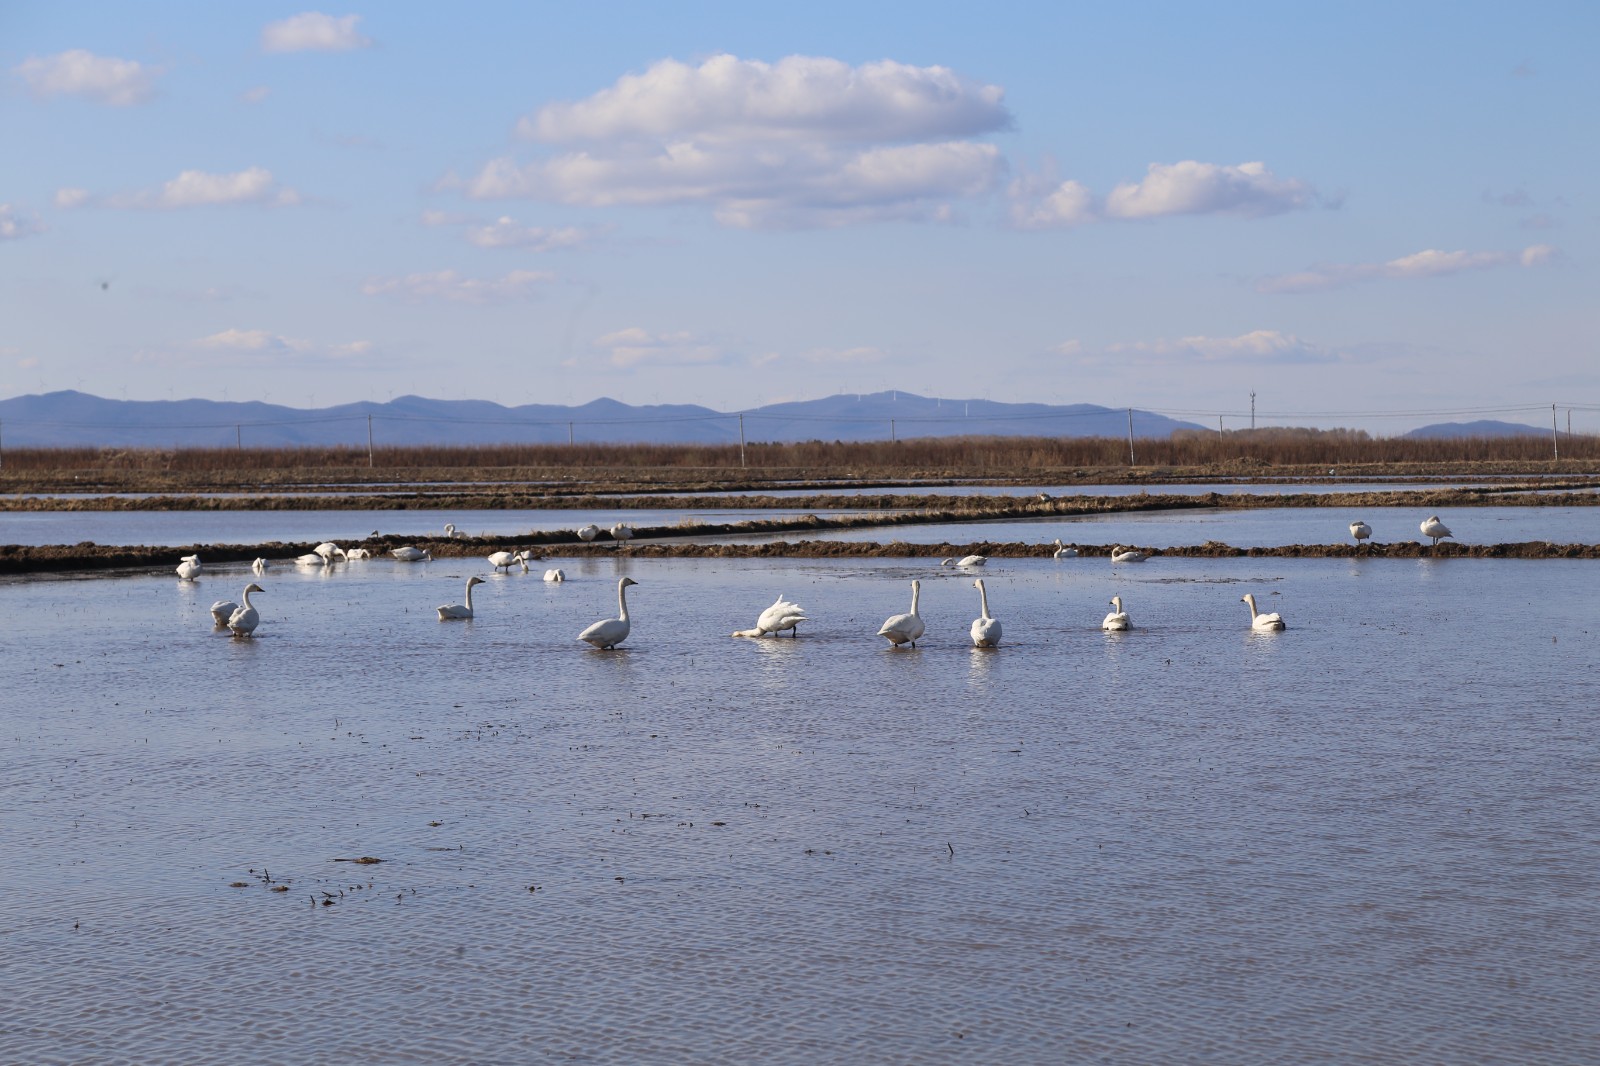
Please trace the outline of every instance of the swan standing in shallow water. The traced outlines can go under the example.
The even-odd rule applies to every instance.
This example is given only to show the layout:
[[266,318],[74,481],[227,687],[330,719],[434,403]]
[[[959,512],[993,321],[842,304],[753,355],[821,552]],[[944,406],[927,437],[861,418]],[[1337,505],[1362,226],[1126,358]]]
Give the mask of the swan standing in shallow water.
[[1252,618],[1252,629],[1262,631],[1277,631],[1285,629],[1286,625],[1280,614],[1276,613],[1258,613],[1256,602],[1253,594],[1246,593],[1241,599],[1249,606]]
[[221,628],[227,626],[232,615],[240,605],[232,601],[221,600],[214,603],[210,608],[216,627]]
[[1430,517],[1421,524],[1420,529],[1423,535],[1432,538],[1433,545],[1436,549],[1439,539],[1454,536],[1436,515]]
[[558,568],[552,568],[545,571],[543,577],[544,582],[557,583],[564,582],[565,578],[564,571]]
[[914,648],[915,641],[921,637],[925,630],[923,621],[918,613],[918,605],[920,590],[920,581],[914,579],[911,583],[912,591],[911,609],[908,613],[892,616],[884,622],[878,633],[897,647],[908,642]]
[[343,553],[346,561],[364,560],[371,558],[371,550],[360,547],[355,547]]
[[183,556],[175,571],[182,581],[192,581],[202,572],[202,565],[198,555]]
[[767,635],[775,635],[784,630],[789,630],[792,637],[797,637],[797,627],[799,622],[810,621],[805,615],[804,609],[797,604],[786,600],[780,594],[773,604],[762,611],[753,629],[736,631],[730,635],[737,637],[759,637]]
[[331,565],[330,561],[322,555],[315,552],[299,555],[295,558],[294,562],[299,565],[315,567],[325,567]]
[[521,551],[515,552],[507,552],[502,550],[488,555],[487,560],[497,572],[504,567],[509,573],[510,567],[521,564],[523,572],[529,572],[526,553]]
[[437,608],[439,620],[470,619],[474,617],[472,602],[472,586],[483,583],[483,579],[473,575],[466,583],[465,592],[465,604],[442,605]]
[[253,561],[251,569],[258,575],[263,574],[268,567],[268,562],[266,558],[262,557],[258,557]]
[[1056,550],[1053,553],[1053,558],[1059,559],[1064,558],[1074,558],[1078,557],[1078,551],[1074,548],[1064,546],[1061,540],[1058,537],[1053,543]]
[[397,560],[405,562],[426,561],[431,561],[431,552],[417,549],[413,546],[404,546],[391,550],[390,554]]
[[600,528],[596,525],[591,523],[577,530],[576,534],[583,542],[590,542],[594,540],[599,536]]
[[325,542],[316,546],[313,551],[322,557],[331,564],[335,555],[337,555],[342,558],[347,558],[345,551],[337,545],[331,542]]
[[1148,557],[1146,553],[1137,549],[1124,549],[1119,546],[1113,548],[1111,558],[1112,564],[1127,563],[1137,563],[1145,561]]
[[1106,616],[1102,624],[1102,629],[1108,631],[1124,631],[1132,629],[1131,620],[1128,614],[1124,611],[1120,595],[1115,595],[1109,602],[1114,607],[1114,611]]
[[250,601],[251,592],[263,592],[264,588],[253,582],[244,587],[242,599],[244,604],[233,612],[228,621],[228,627],[235,637],[250,637],[259,622],[259,614]]
[[638,583],[632,579],[624,576],[618,582],[619,617],[596,622],[581,632],[577,639],[589,643],[598,649],[609,650],[627,638],[631,628],[625,597],[625,588]]
[[1362,541],[1366,540],[1371,537],[1371,528],[1365,521],[1357,520],[1350,523],[1349,528],[1350,535],[1354,538],[1358,547],[1361,546]]
[[970,633],[974,646],[978,648],[998,648],[1002,633],[1002,623],[990,615],[987,600],[986,591],[983,581],[980,577],[973,582],[980,594],[980,617],[971,623]]
[[633,539],[635,532],[627,523],[618,523],[611,528],[610,532],[613,539],[619,542],[624,542]]
[[987,556],[972,554],[963,557],[958,560],[949,558],[942,560],[941,565],[946,566],[953,565],[957,567],[980,567],[987,564]]

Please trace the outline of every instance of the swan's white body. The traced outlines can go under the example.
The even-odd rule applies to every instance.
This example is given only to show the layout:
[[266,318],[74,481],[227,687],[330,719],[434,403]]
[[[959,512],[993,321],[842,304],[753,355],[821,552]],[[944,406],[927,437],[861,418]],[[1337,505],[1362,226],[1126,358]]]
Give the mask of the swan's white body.
[[347,550],[344,554],[347,561],[354,560],[363,560],[368,559],[372,556],[370,550],[359,547]]
[[974,585],[980,593],[980,617],[971,623],[970,633],[974,646],[980,648],[991,648],[998,647],[1002,633],[1002,623],[990,615],[987,600],[986,591],[982,578],[975,580]]
[[182,557],[176,571],[181,580],[190,581],[199,575],[202,570],[202,565],[198,554]]
[[216,601],[209,609],[216,625],[222,627],[227,625],[233,613],[238,610],[239,604],[232,601]]
[[565,581],[565,576],[564,571],[558,568],[546,569],[543,578],[544,582],[559,583]]
[[1074,548],[1064,546],[1062,542],[1057,538],[1053,542],[1056,549],[1052,556],[1057,559],[1066,558],[1074,558],[1078,557],[1078,551]]
[[347,558],[346,552],[341,548],[331,542],[325,542],[316,546],[313,551],[331,563],[333,558],[336,554],[342,558]]
[[475,576],[468,579],[465,589],[465,604],[442,605],[437,608],[439,620],[470,619],[474,616],[472,601],[472,589],[474,585],[483,584],[483,579]]
[[329,560],[320,554],[313,552],[297,556],[294,560],[296,564],[305,566],[318,567],[325,567],[331,565]]
[[791,636],[797,636],[797,627],[800,622],[809,621],[800,605],[786,600],[780,595],[774,604],[763,610],[758,619],[754,628],[745,630],[735,631],[731,636],[740,637],[758,637],[776,634],[785,630],[791,631]]
[[600,533],[600,529],[597,525],[589,524],[577,530],[576,534],[582,541],[589,542],[595,540]]
[[390,553],[396,560],[407,562],[422,561],[431,561],[431,552],[417,549],[413,546],[404,546],[399,548],[392,549]]
[[1134,549],[1124,550],[1119,547],[1113,549],[1111,556],[1112,564],[1127,563],[1137,563],[1145,561],[1148,557],[1145,552]]
[[627,523],[618,523],[611,528],[610,532],[613,539],[620,542],[633,539],[635,532]]
[[987,557],[975,554],[965,556],[959,559],[946,559],[942,560],[941,565],[953,565],[957,567],[980,567],[986,565]]
[[253,561],[251,569],[255,573],[259,575],[264,573],[268,567],[268,561],[263,557],[258,557]]
[[252,582],[245,587],[242,598],[243,604],[231,614],[227,624],[235,637],[250,637],[259,622],[259,614],[250,601],[251,592],[264,592],[261,586]]
[[915,641],[921,637],[925,630],[923,621],[918,613],[918,605],[920,590],[920,581],[913,579],[911,608],[908,613],[892,616],[884,622],[878,633],[896,646],[908,643],[915,647]]
[[1442,522],[1437,515],[1430,517],[1421,524],[1420,528],[1423,535],[1431,538],[1435,548],[1440,539],[1454,536],[1451,532]]
[[607,650],[613,648],[628,637],[631,627],[625,596],[626,587],[637,584],[632,578],[623,577],[618,584],[619,617],[596,622],[581,632],[577,639],[589,643],[598,649]]
[[1371,537],[1371,528],[1365,521],[1357,520],[1350,523],[1349,528],[1350,535],[1353,537],[1359,547],[1361,542]]
[[458,534],[456,526],[452,523],[447,523],[444,527],[443,533],[446,538],[455,538]]
[[1259,613],[1253,594],[1246,594],[1242,597],[1242,601],[1248,604],[1251,612],[1253,629],[1263,631],[1276,631],[1286,629],[1286,624],[1279,613]]
[[523,572],[528,572],[526,553],[521,551],[515,552],[507,552],[502,550],[488,555],[487,560],[497,572],[503,567],[508,571],[513,566],[521,564]]
[[1112,597],[1110,601],[1115,610],[1107,615],[1103,621],[1102,628],[1107,631],[1124,631],[1132,629],[1131,620],[1123,608],[1120,595]]

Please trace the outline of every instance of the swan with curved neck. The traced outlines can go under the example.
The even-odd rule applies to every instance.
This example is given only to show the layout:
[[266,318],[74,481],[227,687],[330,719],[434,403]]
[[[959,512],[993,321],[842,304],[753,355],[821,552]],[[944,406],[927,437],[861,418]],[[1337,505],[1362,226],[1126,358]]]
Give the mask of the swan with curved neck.
[[564,582],[565,578],[564,571],[559,568],[546,569],[543,578],[544,581],[552,583],[559,583]]
[[467,580],[465,590],[465,604],[458,604],[442,605],[437,608],[439,620],[470,619],[474,617],[472,602],[472,590],[473,586],[484,583],[482,579],[474,575]]
[[911,583],[912,591],[911,609],[908,613],[891,616],[883,624],[878,633],[897,647],[908,643],[915,648],[915,641],[921,637],[925,630],[924,624],[918,612],[920,581],[914,579]]
[[1440,539],[1453,537],[1451,531],[1445,526],[1437,515],[1432,515],[1420,525],[1421,534],[1432,538],[1432,545],[1435,549]]
[[458,534],[457,528],[454,523],[447,523],[443,528],[444,536],[447,538],[455,538]]
[[976,648],[994,648],[999,646],[1002,633],[1002,623],[990,615],[985,586],[980,577],[974,581],[974,586],[978,589],[980,596],[980,617],[972,622],[970,629],[970,636]]
[[263,592],[264,588],[253,582],[244,587],[242,598],[243,604],[230,615],[227,625],[235,637],[250,637],[259,623],[259,614],[252,604],[250,598],[252,592]]
[[980,567],[987,564],[987,556],[972,554],[956,559],[948,558],[941,561],[941,566],[972,567]]
[[1077,549],[1065,546],[1058,537],[1053,543],[1056,550],[1053,553],[1053,558],[1059,559],[1066,558],[1074,558],[1078,556]]
[[1119,545],[1112,550],[1111,558],[1112,564],[1127,563],[1137,563],[1145,561],[1148,557],[1146,553],[1137,549],[1124,549]]
[[624,577],[619,580],[618,587],[619,617],[600,621],[593,624],[580,633],[577,639],[589,643],[600,650],[610,650],[628,637],[631,627],[625,596],[626,587],[637,584],[632,578]]
[[347,558],[346,552],[337,545],[331,542],[323,542],[315,547],[313,551],[324,558],[328,563],[332,564],[335,554],[341,558]]
[[332,565],[329,559],[319,553],[314,552],[297,556],[294,561],[297,565],[316,567],[326,567]]
[[1279,631],[1286,628],[1286,624],[1279,613],[1259,613],[1253,594],[1247,593],[1241,598],[1249,607],[1252,618],[1252,629],[1260,631]]
[[1132,629],[1131,620],[1128,614],[1124,611],[1120,595],[1115,595],[1109,602],[1114,607],[1114,611],[1106,616],[1102,624],[1102,628],[1107,631],[1124,631]]
[[222,628],[226,627],[233,613],[238,609],[239,605],[233,601],[222,600],[214,603],[210,609],[216,628]]
[[253,562],[251,567],[254,573],[260,575],[264,573],[268,567],[268,562],[266,558],[262,557],[258,557]]
[[527,564],[527,553],[523,551],[513,552],[502,551],[491,553],[487,558],[496,572],[504,568],[508,573],[510,568],[520,564],[524,573],[529,572],[529,568]]
[[194,580],[202,571],[202,565],[198,554],[182,557],[176,571],[181,580],[188,581]]
[[396,560],[405,562],[426,561],[431,561],[431,552],[417,549],[413,546],[404,546],[392,549],[390,553]]
[[786,600],[780,594],[774,604],[764,609],[758,618],[755,627],[751,629],[735,631],[731,636],[752,638],[776,634],[788,629],[793,637],[797,637],[797,627],[800,622],[809,621],[800,605]]

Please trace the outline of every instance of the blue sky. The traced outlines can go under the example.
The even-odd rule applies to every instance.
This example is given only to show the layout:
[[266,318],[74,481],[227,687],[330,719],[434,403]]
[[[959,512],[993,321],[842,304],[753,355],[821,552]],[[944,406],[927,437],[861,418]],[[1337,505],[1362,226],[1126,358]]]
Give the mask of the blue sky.
[[1600,431],[1595,191],[1600,10],[1591,4],[997,4],[497,4],[307,8],[257,3],[51,4],[0,2],[0,396],[75,387],[109,397],[259,399],[305,407],[406,394],[519,402],[695,402],[725,409],[891,387],[936,396],[1140,406],[1210,423],[1247,412],[1252,390],[1263,420],[1399,431],[1424,422],[1487,416],[1538,422],[1537,406],[1575,407],[1574,430]]

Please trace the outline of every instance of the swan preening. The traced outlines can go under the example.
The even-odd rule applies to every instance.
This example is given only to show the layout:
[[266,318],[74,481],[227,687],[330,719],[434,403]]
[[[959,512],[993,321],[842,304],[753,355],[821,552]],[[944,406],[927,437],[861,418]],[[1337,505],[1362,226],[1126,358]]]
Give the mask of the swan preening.
[[1108,613],[1102,623],[1102,629],[1109,631],[1124,631],[1132,629],[1131,620],[1128,614],[1124,611],[1120,595],[1111,597],[1110,603],[1114,608],[1113,613]]
[[924,634],[924,624],[918,613],[918,603],[920,591],[920,581],[914,579],[911,583],[912,591],[911,609],[908,613],[892,616],[884,622],[878,633],[897,647],[908,643],[915,648],[915,641]]
[[558,568],[552,568],[545,571],[543,577],[544,582],[559,583],[565,581],[565,576],[564,571]]
[[372,553],[367,548],[357,547],[348,550],[344,554],[346,560],[350,561],[370,559]]
[[1361,545],[1361,542],[1371,537],[1371,528],[1365,521],[1357,520],[1350,523],[1349,528],[1350,535],[1354,538],[1358,547]]
[[454,523],[447,523],[443,528],[444,535],[447,539],[454,538],[458,536],[457,528]]
[[1432,538],[1433,547],[1436,547],[1440,539],[1453,536],[1450,530],[1445,526],[1437,515],[1432,515],[1420,525],[1421,534]]
[[611,528],[610,533],[613,539],[620,542],[630,540],[635,536],[635,532],[632,527],[625,523],[618,523]]
[[946,566],[953,565],[957,567],[980,567],[987,564],[987,556],[972,554],[957,559],[949,558],[942,560],[941,565]]
[[1120,545],[1112,549],[1111,558],[1112,564],[1127,563],[1137,563],[1145,561],[1148,557],[1146,553],[1137,549],[1123,549]]
[[182,556],[176,571],[181,580],[191,581],[202,572],[202,565],[198,555]]
[[1240,598],[1249,606],[1251,612],[1253,629],[1263,631],[1276,631],[1286,629],[1286,624],[1279,613],[1259,613],[1253,594],[1248,593]]
[[263,592],[264,588],[253,582],[244,587],[242,598],[243,604],[232,613],[227,624],[235,637],[250,637],[259,623],[259,614],[250,601],[251,592]]
[[238,609],[239,605],[232,601],[222,600],[214,603],[210,609],[216,626],[220,628],[227,625],[233,613]]
[[1053,557],[1057,559],[1066,558],[1074,558],[1078,556],[1078,551],[1074,548],[1065,546],[1058,537],[1053,543],[1056,550],[1053,553]]
[[439,620],[470,619],[474,616],[472,601],[472,589],[475,585],[484,583],[482,578],[474,576],[469,578],[466,584],[464,597],[466,603],[460,604],[441,605],[437,608]]
[[528,557],[526,551],[508,552],[502,550],[491,554],[486,558],[497,572],[503,567],[509,572],[510,568],[520,564],[524,573],[530,569],[527,564]]
[[266,558],[262,557],[258,557],[253,561],[251,569],[255,573],[259,575],[264,573],[268,567],[268,562]]
[[600,527],[591,523],[577,530],[576,534],[582,541],[589,542],[595,540],[599,535],[600,531]]
[[581,632],[577,639],[588,643],[599,649],[608,650],[625,640],[629,634],[631,626],[626,603],[625,592],[626,587],[637,584],[632,578],[622,577],[618,583],[619,617],[596,622]]
[[305,566],[322,567],[326,567],[332,565],[330,560],[322,554],[313,552],[298,556],[293,560],[296,564]]
[[404,546],[390,550],[390,554],[397,560],[405,562],[424,561],[431,561],[431,552],[417,549],[413,546]]
[[980,596],[980,617],[972,622],[970,630],[971,639],[976,648],[998,648],[1002,633],[1002,623],[990,615],[985,587],[982,578],[974,580],[974,586],[978,589]]
[[758,618],[755,627],[751,629],[735,631],[731,635],[735,637],[758,637],[775,634],[788,629],[793,637],[797,637],[797,623],[808,621],[803,608],[797,604],[786,600],[780,594],[773,604],[764,610]]

